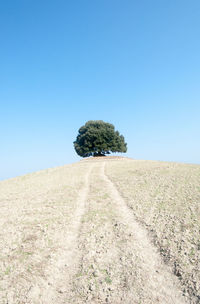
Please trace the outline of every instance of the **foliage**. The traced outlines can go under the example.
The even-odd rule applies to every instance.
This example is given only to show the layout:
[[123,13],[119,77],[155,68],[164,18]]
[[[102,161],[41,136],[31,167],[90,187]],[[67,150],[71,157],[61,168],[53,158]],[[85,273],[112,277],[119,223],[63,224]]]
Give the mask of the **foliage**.
[[124,136],[120,135],[118,131],[115,131],[115,127],[111,124],[105,122],[101,120],[90,120],[85,125],[80,128],[78,132],[79,132],[75,142],[74,143],[74,147],[78,155],[82,157],[97,156],[104,156],[113,152],[127,152],[127,145],[124,140]]

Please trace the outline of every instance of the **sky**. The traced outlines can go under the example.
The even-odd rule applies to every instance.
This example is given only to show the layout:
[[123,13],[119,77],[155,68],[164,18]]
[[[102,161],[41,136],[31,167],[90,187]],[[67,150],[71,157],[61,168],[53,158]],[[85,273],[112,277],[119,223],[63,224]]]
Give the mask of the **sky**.
[[0,2],[0,180],[6,179],[31,172],[72,163],[80,160],[73,147],[79,128],[89,120],[102,120],[114,124],[115,128],[124,136],[129,148],[125,156],[137,159],[184,162],[200,164],[200,0],[140,0],[75,0],[71,1],[61,0],[12,0]]

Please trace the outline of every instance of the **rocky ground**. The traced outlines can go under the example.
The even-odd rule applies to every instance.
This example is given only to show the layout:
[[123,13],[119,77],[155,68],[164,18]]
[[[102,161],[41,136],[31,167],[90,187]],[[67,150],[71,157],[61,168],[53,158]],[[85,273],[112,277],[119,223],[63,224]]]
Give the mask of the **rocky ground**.
[[29,303],[33,304],[70,303],[125,303],[129,304],[158,303],[199,303],[199,270],[198,266],[199,256],[199,192],[200,166],[160,162],[142,161],[103,157],[81,162],[71,165],[47,170],[0,182],[0,304],[16,304]]

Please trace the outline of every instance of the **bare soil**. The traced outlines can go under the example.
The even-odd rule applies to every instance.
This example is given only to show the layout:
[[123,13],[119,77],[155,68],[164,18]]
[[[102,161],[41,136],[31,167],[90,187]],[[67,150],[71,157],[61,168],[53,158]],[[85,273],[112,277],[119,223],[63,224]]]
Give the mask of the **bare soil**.
[[[17,304],[28,303],[33,304],[70,303],[136,303],[198,303],[199,269],[197,264],[199,256],[197,229],[199,220],[198,215],[200,166],[169,163],[130,160],[125,158],[101,157],[58,168],[46,170],[1,182],[0,184],[0,304]],[[174,199],[173,204],[167,199],[170,192]],[[182,253],[189,248],[189,255]],[[183,228],[185,218],[187,226]],[[185,189],[181,188],[183,180]]]
[[116,162],[114,166],[110,161],[107,165],[107,174],[115,184],[119,192],[139,223],[146,228],[149,236],[159,251],[166,264],[170,266],[174,274],[179,278],[184,296],[188,299],[190,303],[200,303],[200,165],[184,164],[169,162],[143,161],[131,161],[123,162],[123,165]]

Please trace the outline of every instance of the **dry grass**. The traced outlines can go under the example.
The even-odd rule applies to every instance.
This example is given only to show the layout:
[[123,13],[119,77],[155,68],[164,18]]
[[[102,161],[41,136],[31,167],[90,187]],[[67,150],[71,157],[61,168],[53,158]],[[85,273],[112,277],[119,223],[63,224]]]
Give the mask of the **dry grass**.
[[[6,304],[101,303],[172,303],[176,298],[175,303],[198,303],[200,294],[200,274],[199,270],[200,246],[199,234],[200,230],[200,166],[160,162],[130,160],[122,158],[107,158],[93,159],[62,167],[42,171],[0,182],[0,304]],[[165,261],[173,267],[174,273],[181,279],[185,300],[180,297],[178,284],[163,263],[142,226],[148,230]],[[135,223],[135,216],[141,224]],[[167,284],[163,284],[167,278]]]
[[195,296],[197,303],[200,299],[200,236],[200,166],[184,164],[164,162],[148,161],[133,161],[108,163],[107,170],[108,175],[116,185],[118,189],[137,218],[149,231],[166,262],[172,266],[175,274],[179,277],[183,285],[184,293],[190,297]]
[[80,190],[83,185],[84,177],[87,169],[85,164],[75,164],[58,168],[45,170],[5,181],[0,182],[0,281],[0,303],[27,303],[29,295],[37,282],[41,282],[47,276],[46,271],[54,258],[59,252],[63,245],[63,239],[70,229],[70,224],[76,208],[76,201]]

